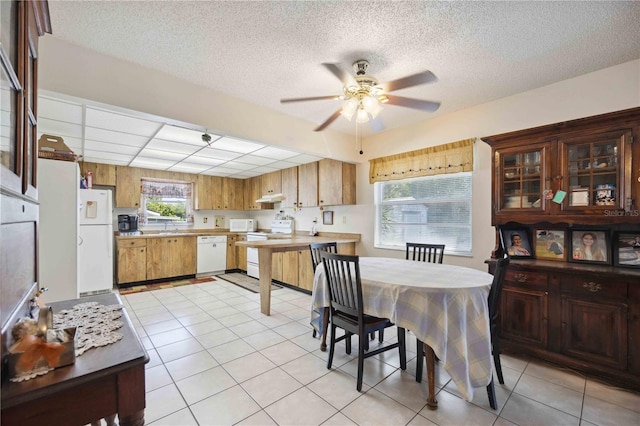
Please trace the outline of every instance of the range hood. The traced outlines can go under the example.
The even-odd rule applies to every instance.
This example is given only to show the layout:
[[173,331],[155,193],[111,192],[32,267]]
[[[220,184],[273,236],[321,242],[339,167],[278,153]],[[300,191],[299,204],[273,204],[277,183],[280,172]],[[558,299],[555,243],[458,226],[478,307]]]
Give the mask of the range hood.
[[264,195],[259,199],[255,201],[258,203],[272,203],[279,202],[285,199],[282,193],[276,193],[278,194],[273,194]]

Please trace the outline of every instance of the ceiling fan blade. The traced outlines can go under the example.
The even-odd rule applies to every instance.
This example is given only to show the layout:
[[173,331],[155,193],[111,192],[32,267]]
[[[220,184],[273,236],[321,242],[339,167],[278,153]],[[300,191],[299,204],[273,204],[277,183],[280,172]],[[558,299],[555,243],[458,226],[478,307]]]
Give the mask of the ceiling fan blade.
[[370,126],[373,131],[375,132],[379,132],[385,129],[384,125],[379,117],[377,117],[369,121]]
[[387,104],[410,108],[417,109],[429,112],[435,112],[439,108],[440,104],[439,102],[435,102],[415,99],[390,95],[387,95],[388,100]]
[[326,120],[316,128],[315,127],[314,131],[320,131],[324,130],[327,126],[337,119],[341,114],[342,108],[340,108],[335,112]]
[[301,98],[290,98],[282,99],[281,98],[280,103],[286,103],[295,102],[306,101],[323,100],[332,99],[336,100],[340,99],[340,95],[328,95],[326,96],[307,97]]
[[343,84],[346,87],[357,84],[354,78],[351,74],[347,73],[338,67],[337,64],[329,63],[321,63],[326,68],[340,80]]
[[381,88],[386,92],[390,92],[401,89],[417,85],[424,84],[437,81],[437,77],[429,71],[425,71],[420,73],[415,74],[402,78],[379,84],[380,85],[376,86]]

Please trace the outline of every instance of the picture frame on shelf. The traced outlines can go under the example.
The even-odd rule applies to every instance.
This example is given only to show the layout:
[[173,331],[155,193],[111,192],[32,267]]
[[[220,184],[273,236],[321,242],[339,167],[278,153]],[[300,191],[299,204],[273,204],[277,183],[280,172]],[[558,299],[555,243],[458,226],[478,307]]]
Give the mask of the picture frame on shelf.
[[566,231],[558,229],[534,229],[534,245],[536,258],[544,260],[566,261],[567,257]]
[[530,243],[529,232],[526,228],[500,228],[500,235],[503,248],[511,257],[524,258],[533,258],[533,250]]
[[323,225],[333,225],[333,211],[324,211],[323,214]]
[[614,234],[613,241],[613,263],[615,266],[632,268],[640,268],[640,232],[627,231],[629,232],[622,231]]
[[610,250],[610,240],[607,230],[581,229],[572,229],[570,232],[570,253],[567,259],[572,262],[583,263],[606,264],[611,264]]

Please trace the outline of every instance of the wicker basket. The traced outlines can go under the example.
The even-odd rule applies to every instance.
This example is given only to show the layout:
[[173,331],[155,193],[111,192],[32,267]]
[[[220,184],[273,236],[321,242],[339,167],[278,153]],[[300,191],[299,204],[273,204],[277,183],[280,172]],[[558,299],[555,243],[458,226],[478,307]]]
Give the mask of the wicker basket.
[[67,161],[75,162],[78,160],[78,156],[66,145],[61,137],[44,134],[39,138],[39,146],[38,157],[47,159]]

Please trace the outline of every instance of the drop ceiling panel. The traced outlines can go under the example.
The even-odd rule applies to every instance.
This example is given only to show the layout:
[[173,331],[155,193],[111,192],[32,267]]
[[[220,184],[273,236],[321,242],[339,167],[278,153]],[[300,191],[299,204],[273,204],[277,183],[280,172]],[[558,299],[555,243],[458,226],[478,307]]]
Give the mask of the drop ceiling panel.
[[47,134],[64,137],[73,137],[82,139],[83,135],[82,133],[83,129],[82,124],[76,124],[64,121],[53,120],[41,117],[38,120],[38,131]]
[[253,169],[251,170],[260,172],[260,174],[267,173],[278,170],[277,168],[268,167],[264,166],[260,166]]
[[270,158],[261,157],[257,157],[252,155],[244,155],[242,156],[237,158],[233,161],[250,165],[266,165],[274,162],[274,160]]
[[[188,144],[200,146],[207,145],[202,139],[202,134],[205,132],[185,128],[171,125],[164,125],[162,129],[156,134],[156,138]],[[213,141],[221,137],[221,136],[209,133]]]
[[93,140],[85,139],[84,149],[86,150],[106,152],[112,152],[116,153],[127,154],[132,158],[140,151],[139,147],[123,145]]
[[126,145],[141,148],[151,139],[145,136],[139,136],[134,134],[117,131],[103,129],[92,127],[85,127],[85,138],[100,141],[122,145]]
[[45,117],[49,119],[77,124],[83,124],[83,108],[81,104],[64,101],[46,97],[39,97],[38,104],[38,109],[39,117]]
[[119,153],[111,152],[103,152],[99,151],[85,150],[85,153],[83,159],[85,161],[101,163],[113,164],[126,165],[130,162],[132,157],[129,155]]
[[287,161],[290,162],[300,164],[306,164],[311,162],[318,161],[323,158],[307,154],[300,154],[300,155],[293,157],[288,158]]
[[131,162],[130,166],[135,167],[152,168],[156,168],[161,170],[165,170],[175,164],[175,161],[161,159],[148,157],[138,156]]
[[226,162],[226,160],[217,159],[213,158],[203,157],[197,155],[193,155],[188,158],[191,163],[197,164],[208,165],[209,167],[214,166],[220,165]]
[[166,160],[170,160],[174,162],[174,163],[180,161],[184,160],[187,156],[186,154],[180,153],[167,151],[157,150],[146,148],[141,151],[139,155],[142,157],[151,158],[156,158]]
[[277,160],[281,160],[299,155],[297,154],[299,153],[275,147],[269,146],[264,148],[263,148],[256,151],[252,152],[252,155],[269,158]]
[[231,160],[240,157],[241,153],[227,151],[223,150],[209,148],[205,148],[200,151],[196,154],[201,157],[205,157],[218,159],[225,160]]
[[244,154],[252,152],[264,147],[265,145],[255,143],[232,138],[226,137],[220,139],[213,142],[211,146],[215,149],[220,149],[228,151],[242,153]]
[[177,153],[181,153],[186,155],[190,155],[202,149],[201,146],[190,145],[181,143],[168,141],[159,139],[154,139],[149,142],[145,148],[157,150],[162,151],[167,151]]
[[297,163],[293,163],[286,161],[278,161],[272,163],[267,166],[279,169],[286,169],[292,167],[294,167],[298,165]]
[[86,107],[86,117],[85,121],[87,126],[95,127],[143,136],[151,137],[161,129],[162,123],[142,119],[118,113]]
[[210,166],[183,162],[173,166],[168,170],[172,171],[176,171],[190,173],[200,173],[210,168]]
[[222,176],[225,176],[231,174],[237,173],[238,171],[237,169],[229,168],[222,166],[218,166],[220,167],[215,167],[211,168],[208,172],[212,172],[208,174],[218,174]]
[[246,171],[234,174],[232,177],[245,179],[243,178],[249,178],[261,175],[262,173],[257,171],[253,171],[249,170],[251,171]]
[[228,161],[223,164],[223,167],[230,168],[230,169],[243,170],[253,169],[255,166],[242,163],[234,161]]

